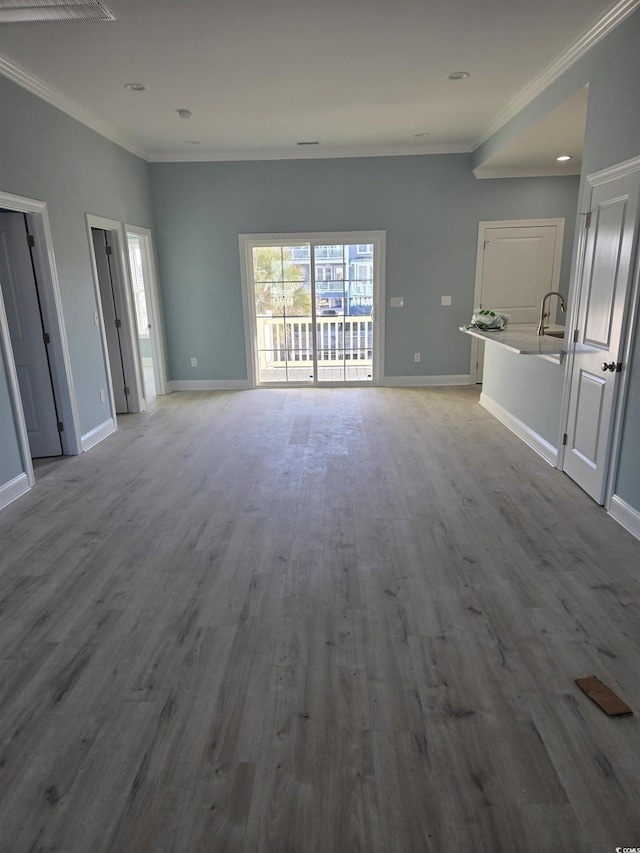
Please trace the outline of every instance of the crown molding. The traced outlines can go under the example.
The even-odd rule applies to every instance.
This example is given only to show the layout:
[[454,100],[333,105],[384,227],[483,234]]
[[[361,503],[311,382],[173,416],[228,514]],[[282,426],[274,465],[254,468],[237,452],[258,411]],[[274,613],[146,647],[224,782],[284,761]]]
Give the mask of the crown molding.
[[0,74],[81,123],[133,154],[143,159],[148,160],[147,152],[107,122],[103,120],[23,68],[5,56],[0,55]]
[[640,7],[640,0],[619,0],[619,2],[606,13],[568,48],[538,75],[502,110],[494,118],[482,131],[471,145],[473,151],[485,142],[565,72],[592,48]]
[[575,166],[567,168],[558,167],[556,168],[551,168],[547,166],[535,167],[484,167],[480,166],[473,170],[474,176],[479,179],[519,178],[536,177],[547,177],[580,176],[580,168]]
[[473,149],[469,143],[432,143],[434,144],[416,146],[410,145],[364,146],[344,148],[294,148],[281,148],[269,150],[245,150],[225,151],[217,150],[160,152],[148,154],[149,162],[210,162],[235,161],[286,160],[307,160],[396,156],[411,156],[441,154],[471,154]]

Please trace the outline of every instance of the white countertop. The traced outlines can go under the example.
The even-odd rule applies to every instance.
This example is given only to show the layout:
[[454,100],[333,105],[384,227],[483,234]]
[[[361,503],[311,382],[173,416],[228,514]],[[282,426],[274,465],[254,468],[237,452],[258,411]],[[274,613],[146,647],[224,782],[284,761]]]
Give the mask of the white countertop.
[[[557,356],[565,353],[570,345],[565,339],[547,336],[537,336],[537,326],[533,324],[514,324],[501,331],[484,331],[477,328],[467,329],[461,326],[459,330],[485,341],[496,343],[516,353],[524,355],[536,355]],[[563,327],[553,327],[553,329]]]

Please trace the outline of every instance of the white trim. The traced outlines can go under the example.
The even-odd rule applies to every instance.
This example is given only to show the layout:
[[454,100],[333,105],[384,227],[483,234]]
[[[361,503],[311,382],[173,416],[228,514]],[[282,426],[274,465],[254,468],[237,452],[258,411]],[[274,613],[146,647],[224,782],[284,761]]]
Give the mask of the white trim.
[[30,490],[32,486],[29,481],[28,475],[23,472],[12,480],[0,486],[0,510],[1,510]]
[[[151,325],[151,331],[147,336],[150,340],[152,351],[153,371],[157,396],[167,394],[167,380],[166,357],[164,342],[163,314],[162,310],[155,263],[152,235],[150,229],[124,223],[125,243],[127,243],[127,234],[133,234],[141,238],[142,248],[143,277],[146,273],[145,282],[145,296],[149,318]],[[132,293],[131,271],[127,263],[129,288]]]
[[524,178],[531,177],[548,177],[579,176],[581,173],[581,163],[573,160],[571,166],[563,168],[561,164],[545,166],[529,167],[531,166],[519,167],[515,166],[509,168],[477,166],[473,171],[474,176],[478,179]]
[[[386,230],[364,230],[337,232],[299,232],[248,234],[239,234],[239,253],[241,273],[247,378],[250,387],[262,387],[258,380],[256,341],[257,334],[253,287],[250,278],[252,267],[252,248],[259,246],[292,246],[309,243],[311,247],[320,244],[373,244],[373,305],[375,310],[373,314],[373,359],[372,382],[367,384],[379,385],[384,384],[385,309]],[[330,383],[312,383],[313,387],[320,386],[324,387]],[[339,383],[340,387],[351,383]]]
[[5,56],[0,55],[0,74],[131,153],[149,162],[195,162],[341,158],[471,153],[494,134],[602,39],[640,7],[640,0],[621,0],[606,13],[566,50],[538,75],[502,110],[489,122],[473,142],[443,143],[423,143],[419,145],[396,145],[349,148],[296,147],[266,151],[262,150],[191,152],[178,151],[156,154],[146,151],[116,128]]
[[384,387],[420,387],[443,386],[466,385],[472,384],[470,374],[457,375],[449,374],[447,375],[428,375],[385,377],[381,380],[380,385]]
[[598,43],[608,35],[640,6],[640,0],[620,0],[617,4],[601,17],[570,46],[539,74],[508,104],[490,121],[473,142],[472,149],[476,149],[485,142],[547,88]]
[[[26,213],[35,241],[33,255],[38,281],[43,313],[50,338],[50,351],[52,376],[59,416],[64,424],[64,430],[61,434],[62,448],[65,455],[76,455],[80,453],[80,427],[63,312],[47,206],[45,202],[0,191],[0,206],[12,212]],[[21,409],[20,394],[14,398],[14,405]]]
[[169,380],[167,384],[170,392],[181,391],[223,391],[250,390],[252,387],[248,380]]
[[35,482],[27,429],[22,405],[21,396],[13,352],[9,328],[2,291],[0,289],[0,350],[4,357],[10,397],[17,430],[17,435],[23,472],[28,484],[27,488],[31,488]]
[[466,142],[454,143],[437,143],[414,145],[385,145],[361,146],[346,148],[322,148],[322,146],[276,148],[271,150],[248,149],[244,150],[215,150],[191,152],[177,151],[149,154],[147,158],[149,162],[200,162],[294,160],[399,156],[417,156],[445,154],[472,154],[473,146]]
[[120,340],[124,373],[130,392],[128,399],[128,413],[138,413],[146,409],[142,368],[137,339],[137,326],[133,304],[132,286],[129,273],[128,254],[126,247],[126,236],[123,223],[88,213],[85,214],[94,282],[94,294],[99,318],[106,377],[110,395],[111,415],[116,420],[116,411],[100,291],[100,284],[97,270],[92,233],[92,228],[104,230],[113,244],[111,257],[113,258],[112,273],[114,297],[121,325],[120,332]]
[[[605,505],[608,510],[614,491],[620,456],[624,418],[627,404],[629,385],[629,372],[636,336],[639,332],[637,327],[640,308],[640,222],[636,222],[635,246],[632,252],[632,275],[622,324],[621,339],[621,351],[618,358],[624,366],[617,389],[613,415],[614,419],[611,440],[609,466],[605,496]],[[594,178],[601,183],[604,175],[608,180],[640,170],[640,156],[600,171]]]
[[611,502],[608,511],[612,518],[634,536],[640,540],[640,512],[627,503],[617,495],[612,495]]
[[486,394],[482,391],[479,401],[480,405],[523,441],[549,464],[556,468],[558,454],[557,449],[527,425],[509,412]]
[[[473,308],[478,307],[480,303],[484,266],[484,247],[487,229],[504,228],[549,227],[556,227],[556,239],[553,264],[552,279],[550,290],[558,290],[561,270],[564,239],[565,218],[550,218],[547,219],[480,221],[478,227],[478,237],[476,255],[475,282]],[[472,336],[470,358],[470,374],[473,385],[478,381],[479,340]]]
[[0,55],[0,74],[94,131],[135,155],[143,159],[148,159],[146,152],[112,125],[91,112],[50,85],[5,56]]
[[640,156],[635,156],[628,159],[604,168],[587,176],[587,180],[591,188],[605,184],[609,182],[628,175],[636,171],[640,171]]
[[116,431],[116,424],[114,418],[110,418],[81,437],[82,450],[84,453]]

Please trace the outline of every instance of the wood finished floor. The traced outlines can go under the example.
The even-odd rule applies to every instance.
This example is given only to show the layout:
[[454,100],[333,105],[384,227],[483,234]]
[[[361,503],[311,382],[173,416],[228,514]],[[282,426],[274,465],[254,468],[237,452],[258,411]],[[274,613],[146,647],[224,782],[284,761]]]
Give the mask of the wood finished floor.
[[[563,853],[602,853],[640,844],[640,545],[565,476],[550,467],[477,405],[476,388],[271,390],[173,395],[158,399],[151,412],[120,418],[120,431],[83,456],[37,464],[37,487],[0,514],[0,852],[5,853],[358,853]],[[609,718],[575,686],[574,678],[595,673],[637,711],[632,718]]]

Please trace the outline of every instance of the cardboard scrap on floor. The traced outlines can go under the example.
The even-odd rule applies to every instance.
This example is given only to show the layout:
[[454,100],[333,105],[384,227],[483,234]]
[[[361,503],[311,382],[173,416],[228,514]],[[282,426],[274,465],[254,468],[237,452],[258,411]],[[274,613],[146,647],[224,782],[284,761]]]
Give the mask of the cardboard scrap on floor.
[[590,676],[574,680],[576,684],[597,704],[610,716],[620,716],[633,714],[631,708],[623,701],[608,687],[595,676]]

